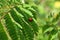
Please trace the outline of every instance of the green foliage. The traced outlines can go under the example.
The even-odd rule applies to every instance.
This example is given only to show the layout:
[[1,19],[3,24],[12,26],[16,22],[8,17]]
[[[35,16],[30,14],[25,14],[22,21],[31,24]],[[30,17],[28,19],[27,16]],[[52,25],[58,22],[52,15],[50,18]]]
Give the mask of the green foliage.
[[[52,7],[53,8],[53,5],[52,4],[54,3],[54,0],[53,1],[48,1],[48,2],[51,2],[51,3],[49,3],[46,5],[47,2],[47,0],[45,1],[46,3],[44,5],[43,4],[41,4],[42,3],[42,0],[41,3],[34,3],[35,2],[34,0],[2,0],[2,1],[0,1],[0,40],[55,40],[55,38],[57,38],[58,34],[60,32],[59,30],[60,30],[60,29],[58,29],[58,21],[59,21],[60,17],[59,15],[60,15],[60,10],[58,10],[56,11],[56,9],[55,10],[53,9],[53,10],[48,9],[52,12],[49,12],[44,8],[47,6],[50,8]],[[29,18],[32,18],[32,21],[29,21]],[[36,4],[38,4],[37,6]],[[40,1],[40,0],[37,0]],[[59,35],[60,35],[60,34]]]
[[0,23],[0,40],[8,40],[8,38],[4,29],[4,26],[3,28],[1,21]]

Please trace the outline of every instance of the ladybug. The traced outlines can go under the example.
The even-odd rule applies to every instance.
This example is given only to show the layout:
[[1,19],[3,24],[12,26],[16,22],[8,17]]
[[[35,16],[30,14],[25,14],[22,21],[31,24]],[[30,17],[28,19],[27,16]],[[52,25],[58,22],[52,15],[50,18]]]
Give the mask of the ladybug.
[[31,18],[27,19],[31,22],[34,20]]

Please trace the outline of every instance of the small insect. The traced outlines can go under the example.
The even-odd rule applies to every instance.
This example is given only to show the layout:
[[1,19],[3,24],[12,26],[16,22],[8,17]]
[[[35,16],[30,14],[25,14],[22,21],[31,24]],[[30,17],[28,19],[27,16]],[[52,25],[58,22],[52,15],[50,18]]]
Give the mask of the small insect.
[[50,34],[50,31],[47,31],[49,32],[45,32],[48,34]]
[[34,20],[31,18],[27,19],[31,22]]

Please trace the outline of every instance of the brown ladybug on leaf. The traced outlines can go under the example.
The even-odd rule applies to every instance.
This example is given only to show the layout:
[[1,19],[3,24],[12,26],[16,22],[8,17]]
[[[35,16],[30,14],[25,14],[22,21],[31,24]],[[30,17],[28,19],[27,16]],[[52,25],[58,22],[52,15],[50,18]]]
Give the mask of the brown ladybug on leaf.
[[28,19],[30,23],[31,22],[34,20],[31,18]]

